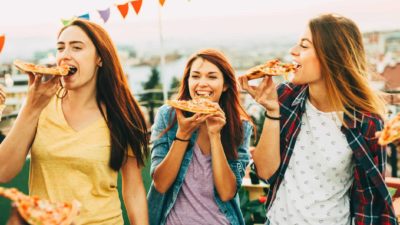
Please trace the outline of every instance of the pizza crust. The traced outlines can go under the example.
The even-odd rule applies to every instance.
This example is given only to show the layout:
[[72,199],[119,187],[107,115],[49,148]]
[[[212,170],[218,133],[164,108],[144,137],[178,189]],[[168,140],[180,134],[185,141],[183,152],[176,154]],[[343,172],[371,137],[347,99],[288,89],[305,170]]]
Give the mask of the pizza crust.
[[181,110],[196,113],[209,114],[213,114],[218,112],[218,109],[214,108],[213,105],[211,105],[209,100],[205,99],[195,99],[193,100],[167,100],[167,102],[166,103],[174,108],[181,109]]
[[275,60],[270,60],[263,64],[254,67],[248,70],[243,76],[246,76],[248,80],[256,79],[261,78],[267,76],[278,76],[283,75],[287,76],[287,75],[295,70],[295,65],[293,64],[280,62],[278,59],[273,59]]
[[53,67],[49,67],[38,65],[37,65],[19,60],[15,60],[13,64],[18,69],[22,72],[25,73],[33,73],[51,75],[55,75],[64,76],[68,75],[70,68],[70,67],[66,65]]
[[57,202],[53,202],[48,200],[42,199],[36,196],[28,196],[14,188],[4,188],[0,187],[0,196],[3,196],[12,200],[16,207],[19,213],[24,220],[30,224],[35,225],[71,225],[78,214],[79,214],[81,205],[78,201],[74,200],[70,203]]
[[379,138],[378,143],[381,145],[386,145],[400,139],[400,114],[398,114],[392,119],[387,122],[384,127]]

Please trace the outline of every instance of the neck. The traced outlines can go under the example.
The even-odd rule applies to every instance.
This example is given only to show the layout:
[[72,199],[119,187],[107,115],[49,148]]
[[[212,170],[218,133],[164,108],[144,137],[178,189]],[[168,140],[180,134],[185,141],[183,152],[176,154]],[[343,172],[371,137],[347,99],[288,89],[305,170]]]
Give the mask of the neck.
[[96,97],[96,93],[97,92],[86,89],[85,91],[78,90],[74,91],[69,90],[68,93],[63,100],[63,103],[73,107],[70,108],[79,109],[97,107]]
[[309,84],[309,99],[312,105],[322,112],[329,112],[336,111],[332,105],[331,105],[326,89],[326,85],[322,82],[318,83]]

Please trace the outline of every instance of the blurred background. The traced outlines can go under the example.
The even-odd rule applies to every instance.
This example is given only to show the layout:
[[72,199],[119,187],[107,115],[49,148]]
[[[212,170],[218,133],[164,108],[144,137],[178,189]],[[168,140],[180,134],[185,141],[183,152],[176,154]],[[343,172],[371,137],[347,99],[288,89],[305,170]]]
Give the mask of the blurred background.
[[[0,83],[7,87],[7,99],[0,127],[1,136],[6,135],[16,116],[26,96],[28,76],[18,72],[11,64],[16,58],[45,65],[55,64],[56,37],[60,28],[74,17],[82,17],[100,24],[109,32],[115,43],[132,91],[139,101],[146,116],[149,126],[151,125],[158,107],[175,93],[180,81],[187,58],[198,49],[210,47],[220,49],[228,56],[238,76],[251,67],[273,58],[277,58],[290,62],[289,48],[295,44],[306,27],[308,20],[322,13],[337,13],[352,19],[359,25],[363,35],[371,72],[369,78],[371,86],[386,99],[388,108],[388,119],[399,111],[398,105],[400,98],[400,2],[396,0],[309,0],[305,1],[285,0],[274,1],[268,0],[150,0],[137,1],[98,0],[94,1],[76,0],[61,1],[57,0],[26,0],[12,1],[0,0]],[[241,99],[244,105],[255,121],[260,130],[263,119],[259,106],[244,93]],[[389,157],[388,175],[397,176],[397,155],[395,146],[388,146]]]

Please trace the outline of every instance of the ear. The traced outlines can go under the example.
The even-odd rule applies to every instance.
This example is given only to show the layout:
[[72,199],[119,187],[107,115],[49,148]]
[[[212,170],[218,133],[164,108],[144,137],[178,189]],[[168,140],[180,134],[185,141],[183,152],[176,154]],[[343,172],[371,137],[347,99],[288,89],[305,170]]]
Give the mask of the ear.
[[225,84],[224,84],[222,93],[223,92],[225,92],[228,88],[229,87]]
[[96,61],[97,66],[102,67],[102,61],[100,57],[98,57],[97,62]]

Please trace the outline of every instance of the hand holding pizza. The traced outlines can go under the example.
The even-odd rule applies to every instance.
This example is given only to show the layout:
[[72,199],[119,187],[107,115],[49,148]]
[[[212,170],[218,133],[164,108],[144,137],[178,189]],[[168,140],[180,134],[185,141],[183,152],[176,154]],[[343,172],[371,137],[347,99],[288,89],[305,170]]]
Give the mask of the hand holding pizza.
[[176,136],[182,139],[186,140],[190,138],[192,134],[205,120],[211,116],[210,114],[195,113],[193,116],[189,117],[185,117],[180,109],[176,109],[177,120],[178,124],[178,128]]
[[243,77],[239,77],[239,82],[242,88],[246,91],[260,104],[268,111],[274,111],[279,110],[279,106],[277,93],[276,88],[271,76],[265,76],[262,81],[258,86],[249,85],[247,76],[241,76]]
[[219,104],[215,102],[212,102],[213,105],[218,111],[206,119],[206,123],[209,135],[221,134],[220,133],[220,132],[226,123],[226,119],[224,111],[220,108]]
[[60,86],[60,76],[55,76],[51,78],[52,79],[46,81],[42,81],[42,79],[43,75],[40,74],[36,75],[32,74],[34,73],[29,73],[29,84],[27,100],[26,105],[32,108],[32,109],[41,111],[44,107],[46,107],[50,100],[55,94],[59,88]]

